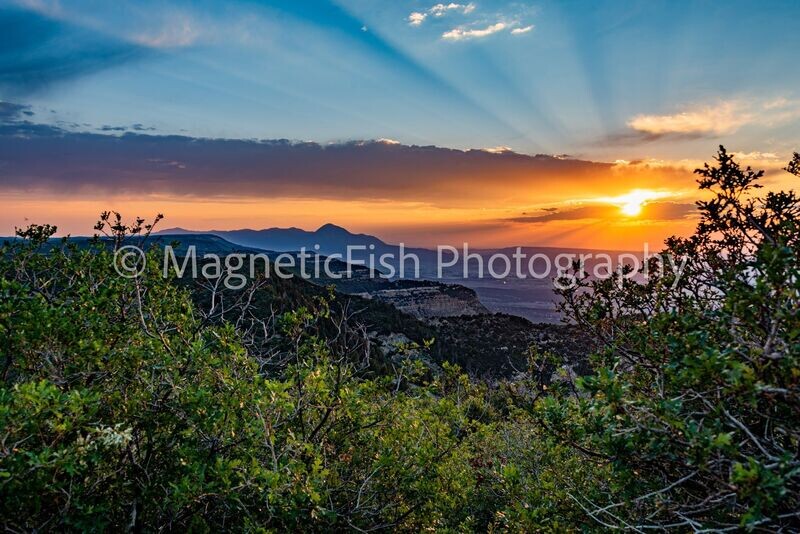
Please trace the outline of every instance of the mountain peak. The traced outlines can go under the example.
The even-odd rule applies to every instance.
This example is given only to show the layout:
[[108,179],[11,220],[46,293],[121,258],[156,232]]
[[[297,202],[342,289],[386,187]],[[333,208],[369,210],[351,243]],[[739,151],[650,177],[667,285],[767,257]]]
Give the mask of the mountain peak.
[[339,233],[350,234],[350,232],[344,228],[331,223],[327,223],[317,229],[315,233],[328,233],[326,234],[335,233]]
[[153,233],[157,235],[170,234],[177,234],[181,235],[186,234],[192,234],[203,233],[198,231],[186,229],[181,227],[176,227],[172,228],[168,228],[157,231]]

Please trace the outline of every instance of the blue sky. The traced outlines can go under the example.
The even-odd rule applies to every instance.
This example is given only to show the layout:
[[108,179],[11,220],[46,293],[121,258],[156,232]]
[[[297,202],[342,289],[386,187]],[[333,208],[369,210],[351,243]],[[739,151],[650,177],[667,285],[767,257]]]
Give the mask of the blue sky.
[[[3,18],[26,28],[25,35],[4,37],[0,98],[30,105],[42,120],[75,123],[79,128],[141,124],[161,132],[228,138],[284,138],[325,142],[354,139],[392,138],[404,143],[466,148],[506,146],[523,153],[566,153],[592,158],[701,157],[714,145],[692,143],[703,131],[653,140],[637,138],[628,123],[639,115],[664,116],[709,109],[735,102],[730,113],[751,115],[782,99],[794,103],[800,84],[800,71],[792,67],[800,47],[799,2],[663,2],[622,0],[611,2],[526,2],[484,1],[449,3],[362,0],[274,2],[115,2],[24,0],[3,3]],[[719,131],[744,151],[784,152],[799,138],[796,119],[754,120]],[[61,65],[35,81],[14,79],[13,69],[26,61],[42,65],[55,60]],[[25,42],[32,28],[40,32],[40,40]]]

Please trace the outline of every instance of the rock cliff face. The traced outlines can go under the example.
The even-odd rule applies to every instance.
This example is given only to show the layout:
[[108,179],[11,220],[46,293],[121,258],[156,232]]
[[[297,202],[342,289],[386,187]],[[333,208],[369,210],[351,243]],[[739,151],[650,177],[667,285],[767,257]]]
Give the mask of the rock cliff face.
[[489,313],[487,309],[481,304],[475,292],[468,288],[457,285],[449,285],[429,282],[415,286],[408,286],[401,284],[390,289],[382,289],[367,293],[362,293],[361,296],[389,303],[401,311],[421,319],[426,320],[438,317],[453,317],[465,315],[476,315]]

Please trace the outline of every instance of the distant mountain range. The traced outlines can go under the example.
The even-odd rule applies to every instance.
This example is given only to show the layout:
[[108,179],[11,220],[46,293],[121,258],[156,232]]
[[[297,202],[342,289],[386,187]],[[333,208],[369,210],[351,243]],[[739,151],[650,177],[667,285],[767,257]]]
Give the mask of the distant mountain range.
[[[282,228],[276,227],[257,230],[251,229],[197,231],[178,227],[157,231],[154,235],[170,235],[174,236],[191,235],[212,235],[220,237],[238,245],[278,252],[294,252],[304,248],[310,253],[317,252],[323,255],[344,254],[348,246],[365,246],[368,251],[376,254],[389,253],[397,253],[399,245],[387,243],[376,236],[361,233],[357,234],[335,224],[326,223],[313,232],[294,227]],[[521,248],[529,254],[540,253],[552,256],[562,253],[604,252],[614,254],[628,251],[536,246],[524,246]],[[420,255],[423,260],[430,259],[431,254],[435,260],[436,249],[405,246],[404,251]],[[499,252],[507,254],[513,253],[515,247],[482,248],[478,247],[469,247],[472,251],[488,254]]]
[[[214,230],[205,232],[189,230],[181,228],[173,228],[160,231],[155,235],[186,235],[209,234],[221,237],[233,243],[244,246],[279,252],[286,252],[297,251],[303,248],[310,252],[317,252],[326,255],[345,252],[348,246],[363,246],[377,254],[396,251],[396,246],[388,244],[374,236],[363,234],[355,234],[339,226],[332,224],[325,224],[315,231],[308,231],[293,227],[287,228],[271,228],[259,230],[247,229],[218,231]],[[319,245],[319,249],[314,248]]]
[[[368,234],[357,234],[334,224],[325,224],[313,232],[293,227],[283,228],[196,231],[179,228],[166,229],[154,234],[157,239],[182,240],[186,246],[189,240],[199,240],[214,236],[230,242],[226,246],[265,250],[275,254],[286,252],[296,252],[304,248],[309,253],[317,253],[324,256],[339,255],[345,260],[341,269],[357,269],[358,262],[365,266],[372,259],[377,270],[387,272],[379,262],[382,255],[388,254],[397,280],[401,264],[405,267],[405,279],[414,278],[414,260],[400,261],[399,247]],[[512,276],[497,278],[477,273],[475,260],[468,261],[468,276],[464,276],[465,266],[462,258],[453,266],[445,269],[439,277],[437,251],[423,248],[404,248],[406,257],[413,255],[419,259],[419,278],[449,284],[458,284],[474,291],[482,304],[492,312],[501,312],[521,316],[535,322],[559,322],[561,317],[555,310],[556,297],[554,293],[552,280],[556,273],[552,268],[544,278],[519,278]],[[401,300],[408,295],[391,293],[396,290],[395,283],[379,280],[366,280],[360,276],[352,280],[346,280],[335,284],[338,290],[348,293],[369,293],[377,297],[391,297],[394,305],[406,306]],[[609,253],[612,257],[620,251],[604,251],[547,247],[521,247],[526,257],[539,256],[534,265],[536,272],[543,272],[547,257],[552,266],[558,265],[557,256],[564,254],[578,256],[584,253]],[[471,249],[470,252],[481,254],[485,259],[497,253],[511,258],[514,248],[486,249]],[[347,263],[347,246],[361,246],[365,249],[352,251],[350,267]],[[591,269],[597,260],[589,259],[586,268]],[[419,290],[412,300],[417,301],[422,294]],[[449,262],[450,256],[448,252],[442,257]],[[447,301],[445,308],[453,303]]]

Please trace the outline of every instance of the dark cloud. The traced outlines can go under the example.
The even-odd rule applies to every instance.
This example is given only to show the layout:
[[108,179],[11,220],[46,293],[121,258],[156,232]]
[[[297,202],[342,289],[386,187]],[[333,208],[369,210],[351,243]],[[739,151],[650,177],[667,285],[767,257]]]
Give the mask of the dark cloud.
[[[97,129],[102,132],[135,132],[156,131],[156,128],[152,127],[146,127],[139,123],[137,123],[127,126],[118,126],[104,125]],[[83,126],[89,126],[88,124]]]
[[542,223],[560,220],[574,220],[603,218],[607,217],[613,209],[608,206],[600,205],[594,205],[590,206],[585,206],[563,211],[553,208],[545,209],[546,213],[539,215],[531,215],[523,214],[522,216],[505,219],[510,222],[533,223]]
[[[612,194],[625,192],[630,185],[619,168],[611,164],[541,155],[531,156],[511,152],[493,153],[481,150],[459,150],[428,146],[410,146],[380,141],[352,142],[324,145],[311,142],[294,142],[287,140],[248,140],[197,138],[180,135],[155,135],[140,133],[148,128],[140,124],[100,127],[101,132],[74,131],[87,127],[39,124],[25,118],[26,106],[9,103],[0,110],[0,189],[70,197],[160,194],[175,197],[202,198],[256,198],[285,197],[361,200],[403,200],[425,202],[440,206],[479,206],[511,201],[537,203],[542,195],[561,196],[572,188],[586,194]],[[676,183],[675,170],[658,170],[649,175],[636,174],[638,187],[663,188]],[[690,181],[692,175],[680,171]]]
[[8,102],[4,102],[0,101],[0,124],[16,122],[25,117],[31,117],[33,114],[29,106]]
[[47,88],[52,84],[95,72],[129,61],[147,53],[143,47],[123,42],[87,29],[78,27],[65,22],[48,18],[35,12],[9,8],[0,8],[0,95],[21,95]]
[[[525,215],[505,220],[510,222],[525,223],[545,223],[553,221],[562,221],[596,219],[620,219],[620,207],[607,204],[598,204],[578,207],[561,211],[551,209],[543,210],[548,212],[541,215]],[[669,202],[651,202],[643,205],[641,213],[637,216],[637,220],[647,220],[658,221],[682,219],[697,212],[696,204]]]
[[680,141],[717,138],[720,136],[713,132],[674,132],[656,133],[634,130],[612,133],[603,137],[594,143],[595,146],[624,146],[644,144],[659,141]]

